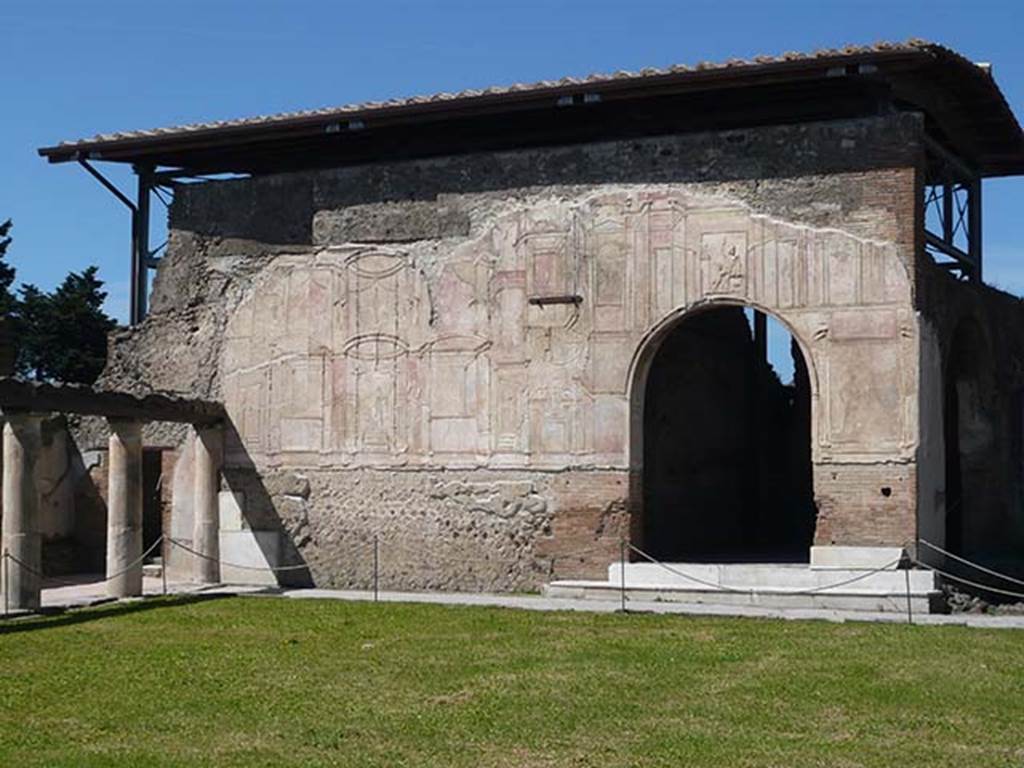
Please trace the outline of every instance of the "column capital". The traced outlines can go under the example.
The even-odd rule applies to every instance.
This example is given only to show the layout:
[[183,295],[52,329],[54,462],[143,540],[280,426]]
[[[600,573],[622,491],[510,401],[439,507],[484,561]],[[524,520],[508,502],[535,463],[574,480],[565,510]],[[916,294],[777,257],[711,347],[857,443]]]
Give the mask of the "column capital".
[[53,415],[48,412],[40,412],[16,409],[2,408],[0,411],[0,421],[10,424],[15,427],[24,426],[33,426],[38,425]]
[[113,418],[108,417],[107,422],[111,431],[123,438],[130,438],[140,436],[142,428],[146,422],[142,420],[135,419]]
[[205,442],[211,442],[215,444],[223,441],[225,430],[223,423],[219,422],[193,425],[194,433]]

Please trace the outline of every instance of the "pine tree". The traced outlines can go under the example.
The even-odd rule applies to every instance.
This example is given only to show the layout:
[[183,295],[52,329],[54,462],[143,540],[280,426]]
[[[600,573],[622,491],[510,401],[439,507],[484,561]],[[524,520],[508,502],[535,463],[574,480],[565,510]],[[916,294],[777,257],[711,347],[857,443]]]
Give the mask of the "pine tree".
[[33,284],[25,284],[21,286],[13,323],[16,329],[17,346],[16,353],[17,357],[16,370],[19,375],[42,380],[47,379],[46,372],[49,367],[47,341],[49,334],[47,318],[49,310],[48,296]]
[[12,240],[9,233],[12,227],[12,221],[8,219],[0,225],[0,318],[9,318],[13,313],[18,301],[11,290],[15,277],[15,269],[6,263],[6,251]]
[[15,329],[18,301],[11,289],[16,275],[15,269],[5,262],[6,252],[12,240],[9,234],[13,223],[8,219],[0,225],[0,376],[14,374],[16,354],[14,346]]
[[107,294],[102,289],[103,283],[97,276],[97,268],[92,266],[80,273],[70,273],[61,285],[51,293],[44,293],[34,286],[26,285],[21,290],[19,317],[23,337],[19,357],[19,368],[25,373],[39,379],[67,382],[93,383],[102,371],[106,361],[106,337],[117,324],[101,310]]
[[10,234],[12,223],[9,219],[0,225],[0,376],[15,373],[37,379],[92,384],[98,377],[106,363],[106,336],[117,324],[101,309],[106,296],[96,267],[90,267],[80,273],[70,273],[54,292],[47,293],[30,284],[22,285],[17,296],[12,290],[16,272],[5,260],[7,250],[12,241]]

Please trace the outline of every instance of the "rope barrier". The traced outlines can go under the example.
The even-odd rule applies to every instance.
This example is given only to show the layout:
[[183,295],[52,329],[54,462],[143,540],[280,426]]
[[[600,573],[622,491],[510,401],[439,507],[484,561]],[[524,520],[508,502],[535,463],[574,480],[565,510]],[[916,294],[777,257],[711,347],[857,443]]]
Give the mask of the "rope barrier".
[[52,576],[45,576],[42,572],[35,569],[25,563],[15,556],[8,553],[7,556],[8,560],[18,565],[20,569],[47,581],[52,585],[59,586],[78,586],[82,582],[71,581]]
[[975,588],[994,593],[1017,598],[1024,601],[1024,593],[1011,591],[989,586],[961,577],[952,574],[933,566],[922,563],[916,560],[911,560],[911,562],[933,571],[946,578]]
[[190,547],[171,537],[166,538],[171,544],[200,558],[209,561],[216,562],[221,566],[243,570],[263,572],[281,572],[297,570],[308,570],[309,566],[305,564],[286,566],[255,566],[231,563],[202,553]]
[[1024,586],[1024,580],[1020,580],[1002,573],[995,571],[984,566],[973,562],[930,543],[920,538],[918,542],[935,551],[945,556],[974,568],[985,573],[1018,585]]
[[[63,586],[80,586],[81,582],[67,580],[52,576],[46,576],[43,572],[28,565],[12,554],[5,552],[5,556],[29,573],[38,577],[43,580]],[[138,557],[121,570],[106,576],[98,581],[89,583],[104,583],[120,576],[132,570],[145,560],[165,538],[162,534],[155,542]]]
[[[306,564],[283,566],[257,566],[234,563],[207,555],[174,538],[165,536],[164,539],[174,546],[200,558],[217,563],[223,567],[234,568],[245,571],[264,572],[283,572],[299,570],[308,570],[310,566]],[[479,564],[501,566],[519,562],[518,558],[478,558],[453,555],[446,560],[459,564]],[[560,559],[573,558],[595,553],[608,554],[609,546],[600,546],[549,556],[539,555],[540,558],[549,558],[553,561]],[[375,574],[379,574],[379,545],[384,542],[365,541],[346,554],[369,554],[376,551],[376,561]]]
[[[861,581],[881,572],[894,570],[902,561],[929,570],[951,581],[984,591],[1023,600],[1024,593],[991,586],[959,576],[919,560],[918,546],[922,545],[953,560],[997,578],[1022,586],[1024,581],[973,562],[922,539],[905,541],[904,548],[907,555],[837,582],[804,589],[784,590],[786,595],[809,595],[833,590]],[[245,571],[279,573],[293,571],[309,571],[310,564],[276,566],[257,566],[230,562],[206,554],[170,536],[160,535],[153,544],[124,568],[93,583],[105,583],[134,569],[164,542],[205,560],[215,562],[221,566]],[[762,591],[755,587],[735,587],[702,578],[664,563],[635,545],[622,540],[620,546],[623,604],[626,600],[625,553],[631,551],[663,570],[685,580],[719,591],[736,594],[755,595]],[[52,585],[79,587],[82,583],[45,575],[4,549],[1,557],[4,580],[4,596],[6,604],[10,562]],[[382,543],[376,535],[371,540],[360,542],[347,556],[352,557],[373,554],[373,589],[376,601],[380,576],[380,550]],[[605,544],[572,551],[548,555],[533,555],[537,559],[550,559],[552,569],[559,560],[573,559],[595,554],[612,556],[612,545]],[[444,567],[452,562],[462,565],[482,564],[501,566],[518,563],[519,559],[464,557],[454,555],[449,558],[434,559]],[[905,569],[907,580],[908,614],[910,596],[909,569]]]
[[[718,590],[747,595],[757,594],[759,590],[752,588],[737,588],[705,580],[678,570],[658,560],[632,544],[626,546],[652,563],[668,571],[685,579],[693,581]],[[883,565],[864,572],[854,577],[830,584],[801,590],[786,590],[786,595],[799,595],[812,594],[851,584],[881,572],[891,570],[901,562],[902,558],[898,558]]]
[[669,572],[691,581],[719,590],[742,594],[752,594],[753,590],[749,588],[735,588],[705,580],[678,570],[658,560],[634,545],[627,543],[627,548],[635,552],[652,563]]

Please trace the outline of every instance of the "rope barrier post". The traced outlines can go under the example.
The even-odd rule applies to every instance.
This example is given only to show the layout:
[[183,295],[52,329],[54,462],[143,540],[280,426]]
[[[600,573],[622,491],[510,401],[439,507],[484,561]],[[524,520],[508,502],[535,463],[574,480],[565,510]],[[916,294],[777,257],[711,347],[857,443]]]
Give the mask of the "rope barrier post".
[[162,593],[166,598],[167,592],[167,564],[169,549],[161,536],[161,569],[162,589]]
[[9,614],[9,555],[6,548],[2,552],[3,566],[4,607],[4,617],[7,618]]
[[620,595],[621,611],[626,613],[626,577],[625,572],[626,542],[623,536],[620,540]]
[[377,534],[375,534],[373,544],[373,596],[374,602],[378,602],[379,592],[379,538]]
[[905,574],[907,611],[908,624],[913,624],[912,604],[910,584],[910,570],[909,567],[904,570]]

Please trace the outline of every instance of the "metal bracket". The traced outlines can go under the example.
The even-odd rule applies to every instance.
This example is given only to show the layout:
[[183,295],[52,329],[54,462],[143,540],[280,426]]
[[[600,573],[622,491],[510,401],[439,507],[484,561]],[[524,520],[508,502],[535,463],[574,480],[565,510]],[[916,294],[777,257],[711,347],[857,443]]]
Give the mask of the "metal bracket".
[[558,296],[536,296],[528,298],[528,304],[542,307],[546,305],[563,304],[569,304],[578,305],[582,303],[583,297],[579,295],[562,295]]
[[156,267],[159,260],[154,257],[164,246],[149,250],[150,197],[155,185],[152,168],[136,166],[134,169],[138,177],[138,190],[137,199],[135,203],[94,167],[89,163],[87,157],[78,157],[78,163],[131,211],[131,269],[130,324],[135,325],[141,322],[147,313],[148,293],[148,270]]

